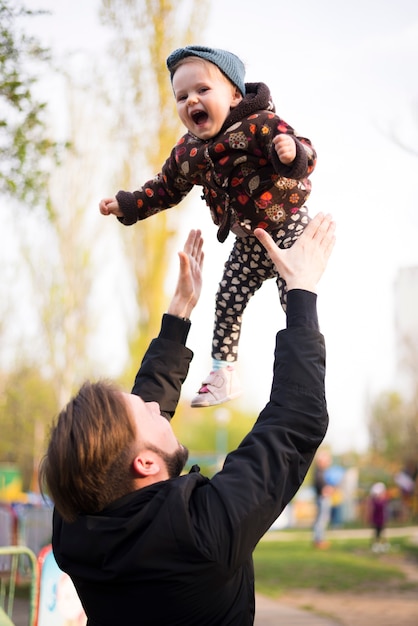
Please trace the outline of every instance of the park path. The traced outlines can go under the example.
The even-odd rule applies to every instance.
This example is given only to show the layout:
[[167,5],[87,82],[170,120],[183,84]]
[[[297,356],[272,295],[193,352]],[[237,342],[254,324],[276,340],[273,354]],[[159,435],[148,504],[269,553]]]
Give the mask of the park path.
[[256,593],[256,613],[254,626],[340,626],[340,622],[333,619],[320,616],[312,612],[287,606],[281,603],[280,600],[272,600]]

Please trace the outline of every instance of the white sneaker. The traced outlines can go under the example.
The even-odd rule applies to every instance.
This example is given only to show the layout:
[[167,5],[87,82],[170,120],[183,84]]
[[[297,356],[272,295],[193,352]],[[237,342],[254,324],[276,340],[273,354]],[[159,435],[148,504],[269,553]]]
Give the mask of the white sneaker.
[[239,378],[234,366],[227,366],[211,372],[206,379],[202,382],[202,386],[199,390],[198,394],[191,400],[191,407],[205,407],[217,405],[233,399],[239,396],[242,392]]

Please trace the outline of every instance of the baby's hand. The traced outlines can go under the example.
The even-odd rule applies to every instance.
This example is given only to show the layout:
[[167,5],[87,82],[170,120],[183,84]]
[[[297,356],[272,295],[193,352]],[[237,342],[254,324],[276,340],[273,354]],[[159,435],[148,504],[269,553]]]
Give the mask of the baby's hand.
[[281,134],[277,135],[273,138],[273,142],[275,146],[276,152],[281,163],[287,165],[291,164],[294,160],[296,156],[296,146],[295,142],[291,136],[286,134]]
[[110,215],[112,214],[118,217],[123,217],[123,213],[120,209],[118,202],[115,198],[105,198],[100,201],[99,206],[100,211],[102,215]]

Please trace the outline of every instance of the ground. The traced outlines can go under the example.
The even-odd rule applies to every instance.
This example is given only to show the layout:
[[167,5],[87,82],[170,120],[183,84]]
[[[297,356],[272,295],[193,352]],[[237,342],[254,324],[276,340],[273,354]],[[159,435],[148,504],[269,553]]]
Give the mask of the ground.
[[309,593],[305,591],[299,596],[296,592],[282,597],[280,601],[287,605],[299,608],[308,609],[318,614],[334,618],[344,626],[372,626],[376,623],[380,626],[418,626],[418,603],[417,592],[404,592],[400,594],[375,593],[362,595],[345,593],[333,594],[313,591]]
[[336,619],[343,626],[397,626],[418,626],[418,565],[399,560],[397,564],[402,568],[407,578],[403,584],[368,593],[335,593],[304,590],[291,592],[280,597],[280,602],[285,605],[309,610]]

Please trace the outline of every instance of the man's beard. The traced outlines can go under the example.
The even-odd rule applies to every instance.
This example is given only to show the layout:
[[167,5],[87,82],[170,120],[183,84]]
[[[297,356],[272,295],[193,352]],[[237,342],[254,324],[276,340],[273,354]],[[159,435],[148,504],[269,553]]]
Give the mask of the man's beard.
[[149,444],[145,446],[151,450],[157,453],[162,458],[166,465],[167,471],[170,479],[174,478],[179,477],[185,466],[189,456],[189,450],[184,446],[180,444],[174,453],[169,454],[158,447]]
[[182,472],[185,466],[189,456],[189,452],[187,448],[180,444],[176,451],[172,454],[164,454],[163,457],[166,463],[168,473],[170,478],[175,478],[179,476]]

